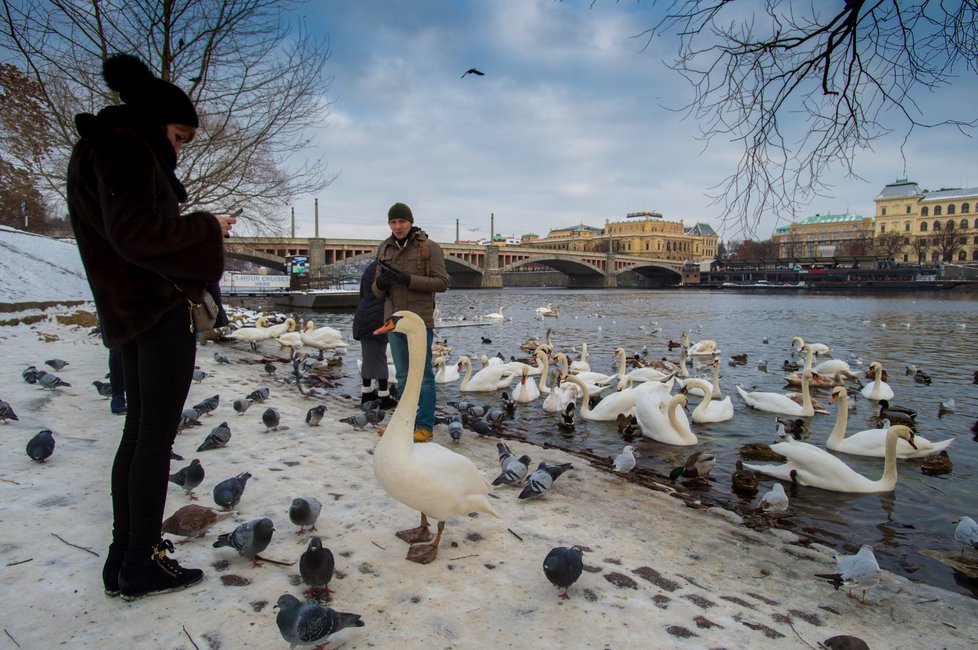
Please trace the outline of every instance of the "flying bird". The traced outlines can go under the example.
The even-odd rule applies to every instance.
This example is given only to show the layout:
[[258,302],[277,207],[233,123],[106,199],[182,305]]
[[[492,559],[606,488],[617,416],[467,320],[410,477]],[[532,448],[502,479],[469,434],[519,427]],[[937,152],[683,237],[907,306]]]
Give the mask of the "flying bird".
[[583,551],[578,547],[554,547],[547,555],[543,564],[543,570],[548,580],[556,586],[565,589],[559,596],[563,599],[569,599],[567,592],[568,588],[578,580],[583,570]]
[[464,78],[465,76],[470,74],[480,76],[484,76],[485,73],[482,72],[477,69],[473,68],[471,68],[464,73],[462,74],[460,78]]

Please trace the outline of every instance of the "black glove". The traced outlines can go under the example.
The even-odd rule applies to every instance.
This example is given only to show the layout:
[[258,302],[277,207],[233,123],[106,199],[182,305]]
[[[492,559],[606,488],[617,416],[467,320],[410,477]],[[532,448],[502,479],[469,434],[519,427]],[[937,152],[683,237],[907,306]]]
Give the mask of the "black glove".
[[381,261],[379,264],[380,273],[378,281],[378,286],[382,288],[395,282],[407,286],[410,284],[411,275],[403,271],[399,270],[385,262]]

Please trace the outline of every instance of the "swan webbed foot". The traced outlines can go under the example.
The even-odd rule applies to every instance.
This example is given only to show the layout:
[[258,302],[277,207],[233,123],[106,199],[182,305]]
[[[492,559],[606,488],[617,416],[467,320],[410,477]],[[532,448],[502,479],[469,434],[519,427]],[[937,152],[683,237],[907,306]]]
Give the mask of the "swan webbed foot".
[[410,548],[405,559],[421,564],[428,564],[437,558],[438,547],[434,544],[413,544]]
[[423,525],[416,528],[397,531],[396,536],[409,544],[416,544],[430,541],[433,537],[432,533],[427,525]]

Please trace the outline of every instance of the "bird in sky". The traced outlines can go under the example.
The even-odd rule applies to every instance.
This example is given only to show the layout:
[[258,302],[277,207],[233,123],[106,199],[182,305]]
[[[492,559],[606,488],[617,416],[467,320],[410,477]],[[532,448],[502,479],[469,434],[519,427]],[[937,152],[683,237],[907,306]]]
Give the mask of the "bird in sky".
[[471,74],[479,76],[484,76],[485,73],[482,72],[477,69],[473,68],[471,68],[464,73],[462,74],[460,78],[464,78],[467,75]]

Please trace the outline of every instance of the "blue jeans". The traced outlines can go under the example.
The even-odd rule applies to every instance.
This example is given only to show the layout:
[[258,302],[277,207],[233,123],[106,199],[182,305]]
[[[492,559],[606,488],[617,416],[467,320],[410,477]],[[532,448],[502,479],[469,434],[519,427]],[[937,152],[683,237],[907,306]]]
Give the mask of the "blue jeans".
[[[428,327],[427,332],[425,365],[417,412],[415,420],[415,429],[425,429],[433,432],[435,418],[436,388],[432,363],[431,345],[433,340],[433,330]],[[388,338],[395,367],[398,386],[398,393],[402,396],[405,387],[409,360],[406,335],[396,332],[390,332]]]

